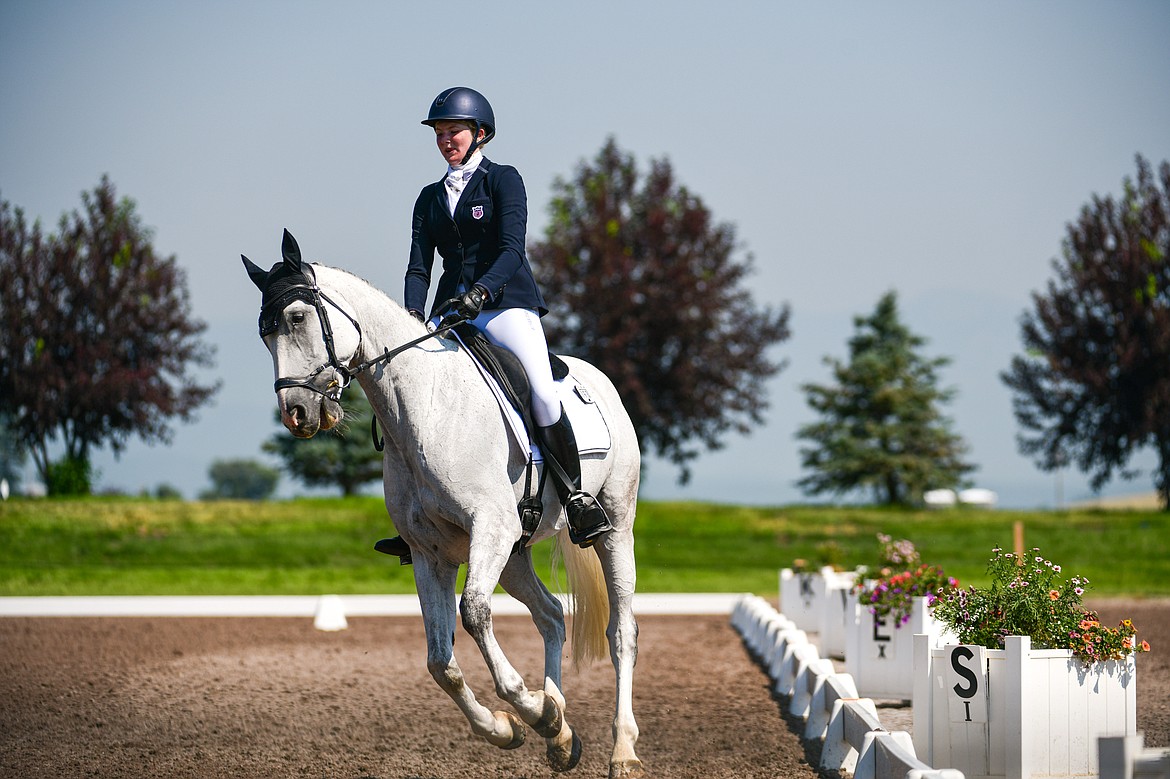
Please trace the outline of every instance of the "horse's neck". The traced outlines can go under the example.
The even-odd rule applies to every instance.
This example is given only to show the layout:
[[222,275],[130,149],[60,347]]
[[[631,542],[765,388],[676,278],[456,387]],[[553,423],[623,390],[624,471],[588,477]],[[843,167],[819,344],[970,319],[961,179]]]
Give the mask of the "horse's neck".
[[[437,339],[431,339],[363,372],[358,379],[383,426],[397,424],[412,411],[429,409],[428,398],[435,382],[450,382],[471,367],[465,360],[442,359],[450,355],[451,347]],[[367,282],[346,272],[319,266],[318,273],[321,288],[331,288],[351,306],[361,329],[361,346],[354,360],[359,364],[376,358],[424,334],[426,330],[394,300]]]

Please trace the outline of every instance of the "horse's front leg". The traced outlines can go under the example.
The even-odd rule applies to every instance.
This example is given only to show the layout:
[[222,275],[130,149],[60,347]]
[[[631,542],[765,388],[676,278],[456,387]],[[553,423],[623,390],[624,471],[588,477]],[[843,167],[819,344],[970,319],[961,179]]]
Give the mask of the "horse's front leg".
[[479,703],[465,681],[453,653],[456,612],[454,594],[458,568],[446,563],[434,561],[425,555],[415,554],[413,563],[415,579],[426,633],[428,670],[441,688],[453,699],[467,718],[474,732],[496,746],[507,749],[519,747],[525,742],[524,724],[511,712],[494,712]]
[[505,537],[506,521],[502,518],[494,525],[486,517],[477,517],[471,536],[468,569],[461,602],[461,613],[464,627],[478,645],[494,680],[497,695],[510,704],[524,721],[544,738],[554,738],[561,734],[563,727],[563,708],[554,697],[542,691],[530,691],[499,645],[494,635],[490,599],[507,562],[514,539]]
[[[550,593],[533,569],[530,549],[525,549],[519,554],[510,556],[501,576],[500,583],[506,591],[527,607],[544,643],[545,672],[544,693],[556,701],[563,713],[567,711],[565,698],[561,688],[562,680],[562,653],[565,642],[565,630],[564,609],[561,601]],[[548,762],[554,771],[566,771],[576,766],[581,757],[581,741],[564,718],[560,733],[546,740]]]

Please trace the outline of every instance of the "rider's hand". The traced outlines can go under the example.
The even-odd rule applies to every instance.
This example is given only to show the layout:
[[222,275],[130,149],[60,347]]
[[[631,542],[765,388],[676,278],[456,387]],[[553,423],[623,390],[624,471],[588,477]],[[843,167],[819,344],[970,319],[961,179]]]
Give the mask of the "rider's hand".
[[471,320],[476,318],[482,310],[485,303],[489,297],[488,291],[482,285],[476,284],[459,298],[456,308],[457,313],[462,317]]
[[421,323],[425,322],[425,318],[424,314],[420,311],[416,309],[408,309],[411,316]]

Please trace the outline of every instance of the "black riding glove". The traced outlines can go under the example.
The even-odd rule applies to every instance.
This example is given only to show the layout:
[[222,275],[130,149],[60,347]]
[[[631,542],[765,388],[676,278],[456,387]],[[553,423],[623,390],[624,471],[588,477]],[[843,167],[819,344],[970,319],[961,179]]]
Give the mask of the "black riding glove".
[[482,310],[485,303],[490,297],[488,291],[482,285],[476,284],[472,288],[459,298],[456,310],[459,315],[469,320],[475,319]]

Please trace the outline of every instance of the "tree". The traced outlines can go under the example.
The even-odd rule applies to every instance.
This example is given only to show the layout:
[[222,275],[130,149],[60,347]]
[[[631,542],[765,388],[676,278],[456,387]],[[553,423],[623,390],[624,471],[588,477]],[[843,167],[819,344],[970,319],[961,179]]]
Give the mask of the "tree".
[[7,481],[11,490],[15,492],[20,489],[22,478],[22,471],[27,457],[24,449],[11,429],[9,414],[5,412],[0,412],[0,479]]
[[325,434],[308,439],[299,439],[290,435],[283,429],[263,444],[263,451],[279,456],[289,472],[309,486],[340,487],[344,496],[356,495],[363,484],[382,478],[382,455],[372,446],[370,430],[373,411],[364,394],[358,389],[344,403],[346,423],[333,428]]
[[940,415],[939,406],[952,400],[955,391],[938,389],[938,370],[950,363],[946,357],[927,359],[918,353],[926,340],[912,333],[900,322],[895,291],[884,294],[869,317],[854,317],[855,335],[850,339],[848,364],[827,356],[824,361],[831,369],[836,383],[825,385],[810,383],[802,385],[808,405],[821,416],[820,421],[801,426],[796,436],[813,444],[801,449],[802,467],[813,471],[797,483],[812,495],[828,492],[839,495],[860,489],[871,489],[878,503],[907,504],[920,501],[924,490],[959,486],[965,474],[976,468],[962,459],[968,448],[959,436],[951,432],[949,420]]
[[223,499],[264,500],[269,498],[274,492],[280,476],[279,471],[251,460],[238,459],[234,460],[215,460],[209,468],[209,477],[212,482],[212,488],[201,495],[203,499]]
[[545,238],[529,248],[553,315],[545,323],[552,347],[589,360],[613,380],[631,416],[643,449],[650,448],[680,467],[680,482],[689,481],[689,462],[699,455],[699,445],[715,451],[729,429],[745,435],[759,422],[768,406],[763,384],[784,366],[767,358],[768,348],[788,338],[789,309],[757,308],[744,281],[751,271],[752,255],[737,260],[734,226],[715,222],[701,199],[676,182],[669,160],[652,160],[645,180],[641,182],[632,155],[621,152],[611,137],[591,164],[581,161],[572,180],[556,179]]
[[1137,181],[1125,177],[1121,199],[1093,196],[1075,223],[1067,224],[1061,259],[1051,261],[1055,275],[1043,293],[1032,294],[1033,308],[1021,317],[1021,335],[1026,354],[1015,357],[1001,378],[1012,391],[1014,414],[1023,431],[1017,438],[1021,454],[1034,457],[1041,470],[1053,470],[1072,463],[1091,476],[1091,485],[1096,491],[1117,473],[1128,479],[1137,475],[1126,466],[1134,452],[1152,445],[1160,459],[1154,479],[1163,508],[1170,511],[1170,163],[1163,161],[1156,178],[1148,162],[1137,154]]
[[31,456],[45,484],[53,484],[48,443],[59,438],[65,447],[60,462],[87,481],[90,449],[108,444],[118,454],[134,434],[148,442],[169,442],[172,432],[167,422],[172,416],[188,422],[219,386],[198,384],[188,373],[191,366],[211,366],[212,350],[196,340],[207,326],[191,317],[184,275],[173,256],[164,259],[155,253],[150,230],[143,226],[131,199],[119,199],[107,176],[92,192],[82,193],[83,211],[62,215],[57,234],[43,236],[38,222],[28,226],[21,209],[0,200],[0,359],[0,411],[9,415],[13,431]]

